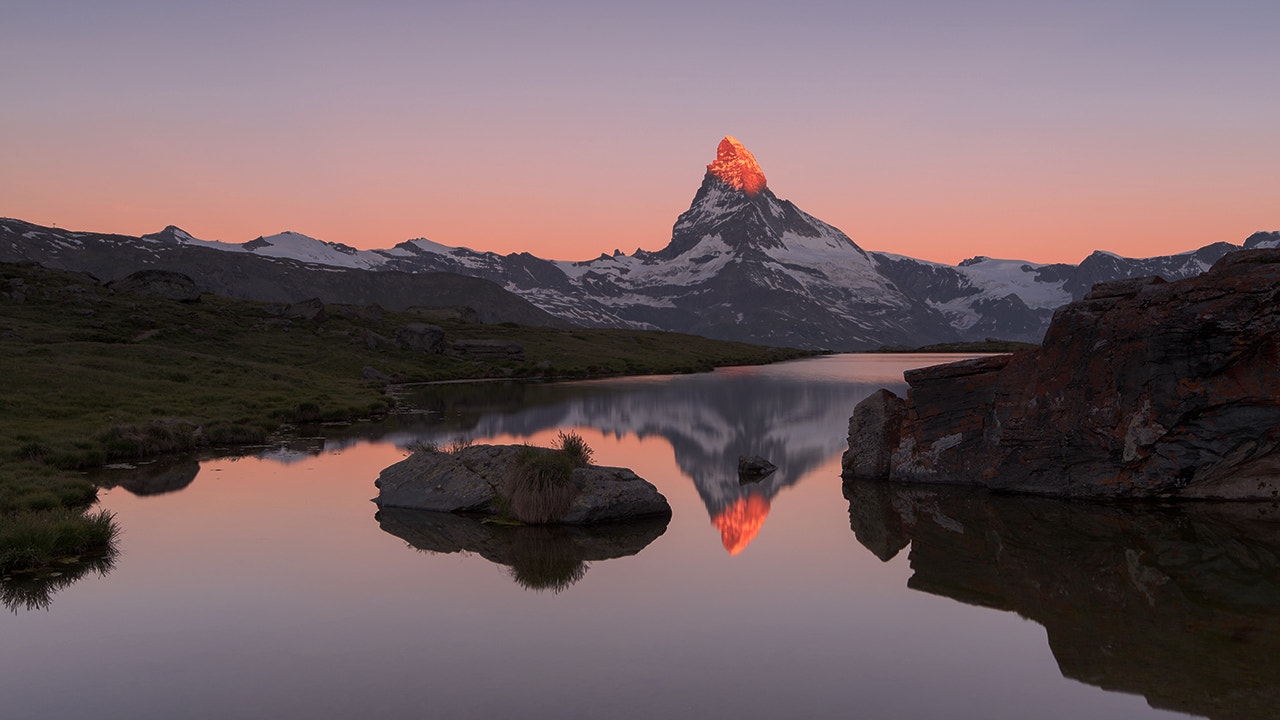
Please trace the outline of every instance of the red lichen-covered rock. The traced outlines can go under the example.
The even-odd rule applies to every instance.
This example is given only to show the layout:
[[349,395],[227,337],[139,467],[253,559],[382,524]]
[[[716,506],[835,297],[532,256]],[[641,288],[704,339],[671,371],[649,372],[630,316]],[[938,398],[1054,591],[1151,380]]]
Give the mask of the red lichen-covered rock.
[[1086,497],[1280,498],[1280,250],[1252,250],[1229,254],[1201,276],[1167,284],[1156,277],[1098,284],[1084,299],[1058,309],[1041,347],[1013,354],[926,368],[905,373],[910,389],[902,414],[882,413],[885,423],[850,432],[850,453],[863,458],[872,444],[890,455],[888,463],[845,463],[845,476],[980,485],[995,489]]

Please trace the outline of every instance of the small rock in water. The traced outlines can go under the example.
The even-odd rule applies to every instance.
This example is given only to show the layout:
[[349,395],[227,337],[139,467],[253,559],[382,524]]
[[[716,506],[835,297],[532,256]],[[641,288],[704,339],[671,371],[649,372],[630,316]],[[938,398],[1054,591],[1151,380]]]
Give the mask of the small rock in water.
[[774,472],[778,468],[769,461],[759,456],[739,456],[738,463],[738,473],[740,483],[753,482],[758,482]]

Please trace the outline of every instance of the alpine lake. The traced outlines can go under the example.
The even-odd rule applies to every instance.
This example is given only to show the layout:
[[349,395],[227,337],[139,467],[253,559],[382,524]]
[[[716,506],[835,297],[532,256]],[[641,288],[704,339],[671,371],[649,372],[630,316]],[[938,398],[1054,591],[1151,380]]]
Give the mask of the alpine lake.
[[[112,557],[86,559],[55,575],[0,583],[7,619],[0,619],[0,714],[7,718],[106,719],[255,718],[1155,718],[1159,717],[1274,718],[1280,711],[1280,526],[1274,508],[1242,504],[1088,504],[936,487],[841,483],[840,459],[853,406],[880,386],[904,393],[903,370],[965,357],[929,355],[840,355],[695,375],[611,379],[557,384],[459,383],[406,388],[399,404],[412,410],[383,422],[301,429],[296,438],[243,455],[210,455],[111,469],[98,475],[101,502],[123,529]],[[451,515],[376,508],[373,481],[416,443],[553,443],[560,431],[578,432],[593,449],[597,464],[627,467],[656,485],[674,508],[671,519],[590,528],[512,527]],[[760,482],[742,484],[736,472],[740,455],[761,455],[779,468]]]

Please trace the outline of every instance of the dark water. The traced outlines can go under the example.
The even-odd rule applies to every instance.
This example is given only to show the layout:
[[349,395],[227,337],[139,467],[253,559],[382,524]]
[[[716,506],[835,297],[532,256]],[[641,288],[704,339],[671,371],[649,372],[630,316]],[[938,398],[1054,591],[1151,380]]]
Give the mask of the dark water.
[[[431,386],[405,398],[423,410],[390,423],[336,428],[251,457],[196,460],[111,472],[102,502],[125,528],[114,563],[50,580],[43,594],[13,580],[0,585],[12,613],[0,623],[0,716],[19,718],[589,718],[718,717],[1016,718],[1275,717],[1280,685],[1280,527],[1268,509],[1249,506],[1114,507],[839,481],[839,458],[852,405],[879,386],[902,388],[901,370],[938,361],[938,357],[839,356],[714,374],[536,386],[486,385]],[[452,516],[376,509],[369,501],[378,470],[405,457],[410,442],[468,440],[548,444],[567,428],[583,434],[601,463],[630,467],[657,485],[674,506],[672,520],[592,529],[500,528]],[[735,472],[738,455],[764,455],[780,468],[761,483],[740,484]]]

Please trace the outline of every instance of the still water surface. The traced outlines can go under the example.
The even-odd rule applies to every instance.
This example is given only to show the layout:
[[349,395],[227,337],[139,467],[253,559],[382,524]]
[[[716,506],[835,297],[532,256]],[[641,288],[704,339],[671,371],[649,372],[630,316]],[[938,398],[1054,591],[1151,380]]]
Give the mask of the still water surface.
[[[15,718],[847,718],[1030,718],[1273,717],[1280,700],[1280,531],[1242,507],[1131,509],[928,489],[841,484],[839,459],[852,405],[880,386],[904,391],[901,370],[942,361],[940,357],[846,355],[703,375],[609,380],[555,385],[443,385],[420,389],[406,399],[423,411],[390,422],[342,428],[247,458],[216,458],[112,473],[101,500],[124,528],[114,569],[56,590],[46,608],[29,609],[18,601],[0,625],[0,715]],[[674,511],[671,521],[597,532],[513,531],[426,513],[375,513],[373,480],[415,440],[551,443],[558,430],[583,434],[601,464],[630,467],[665,493]],[[760,454],[780,466],[765,482],[743,486],[735,476],[738,455]]]

